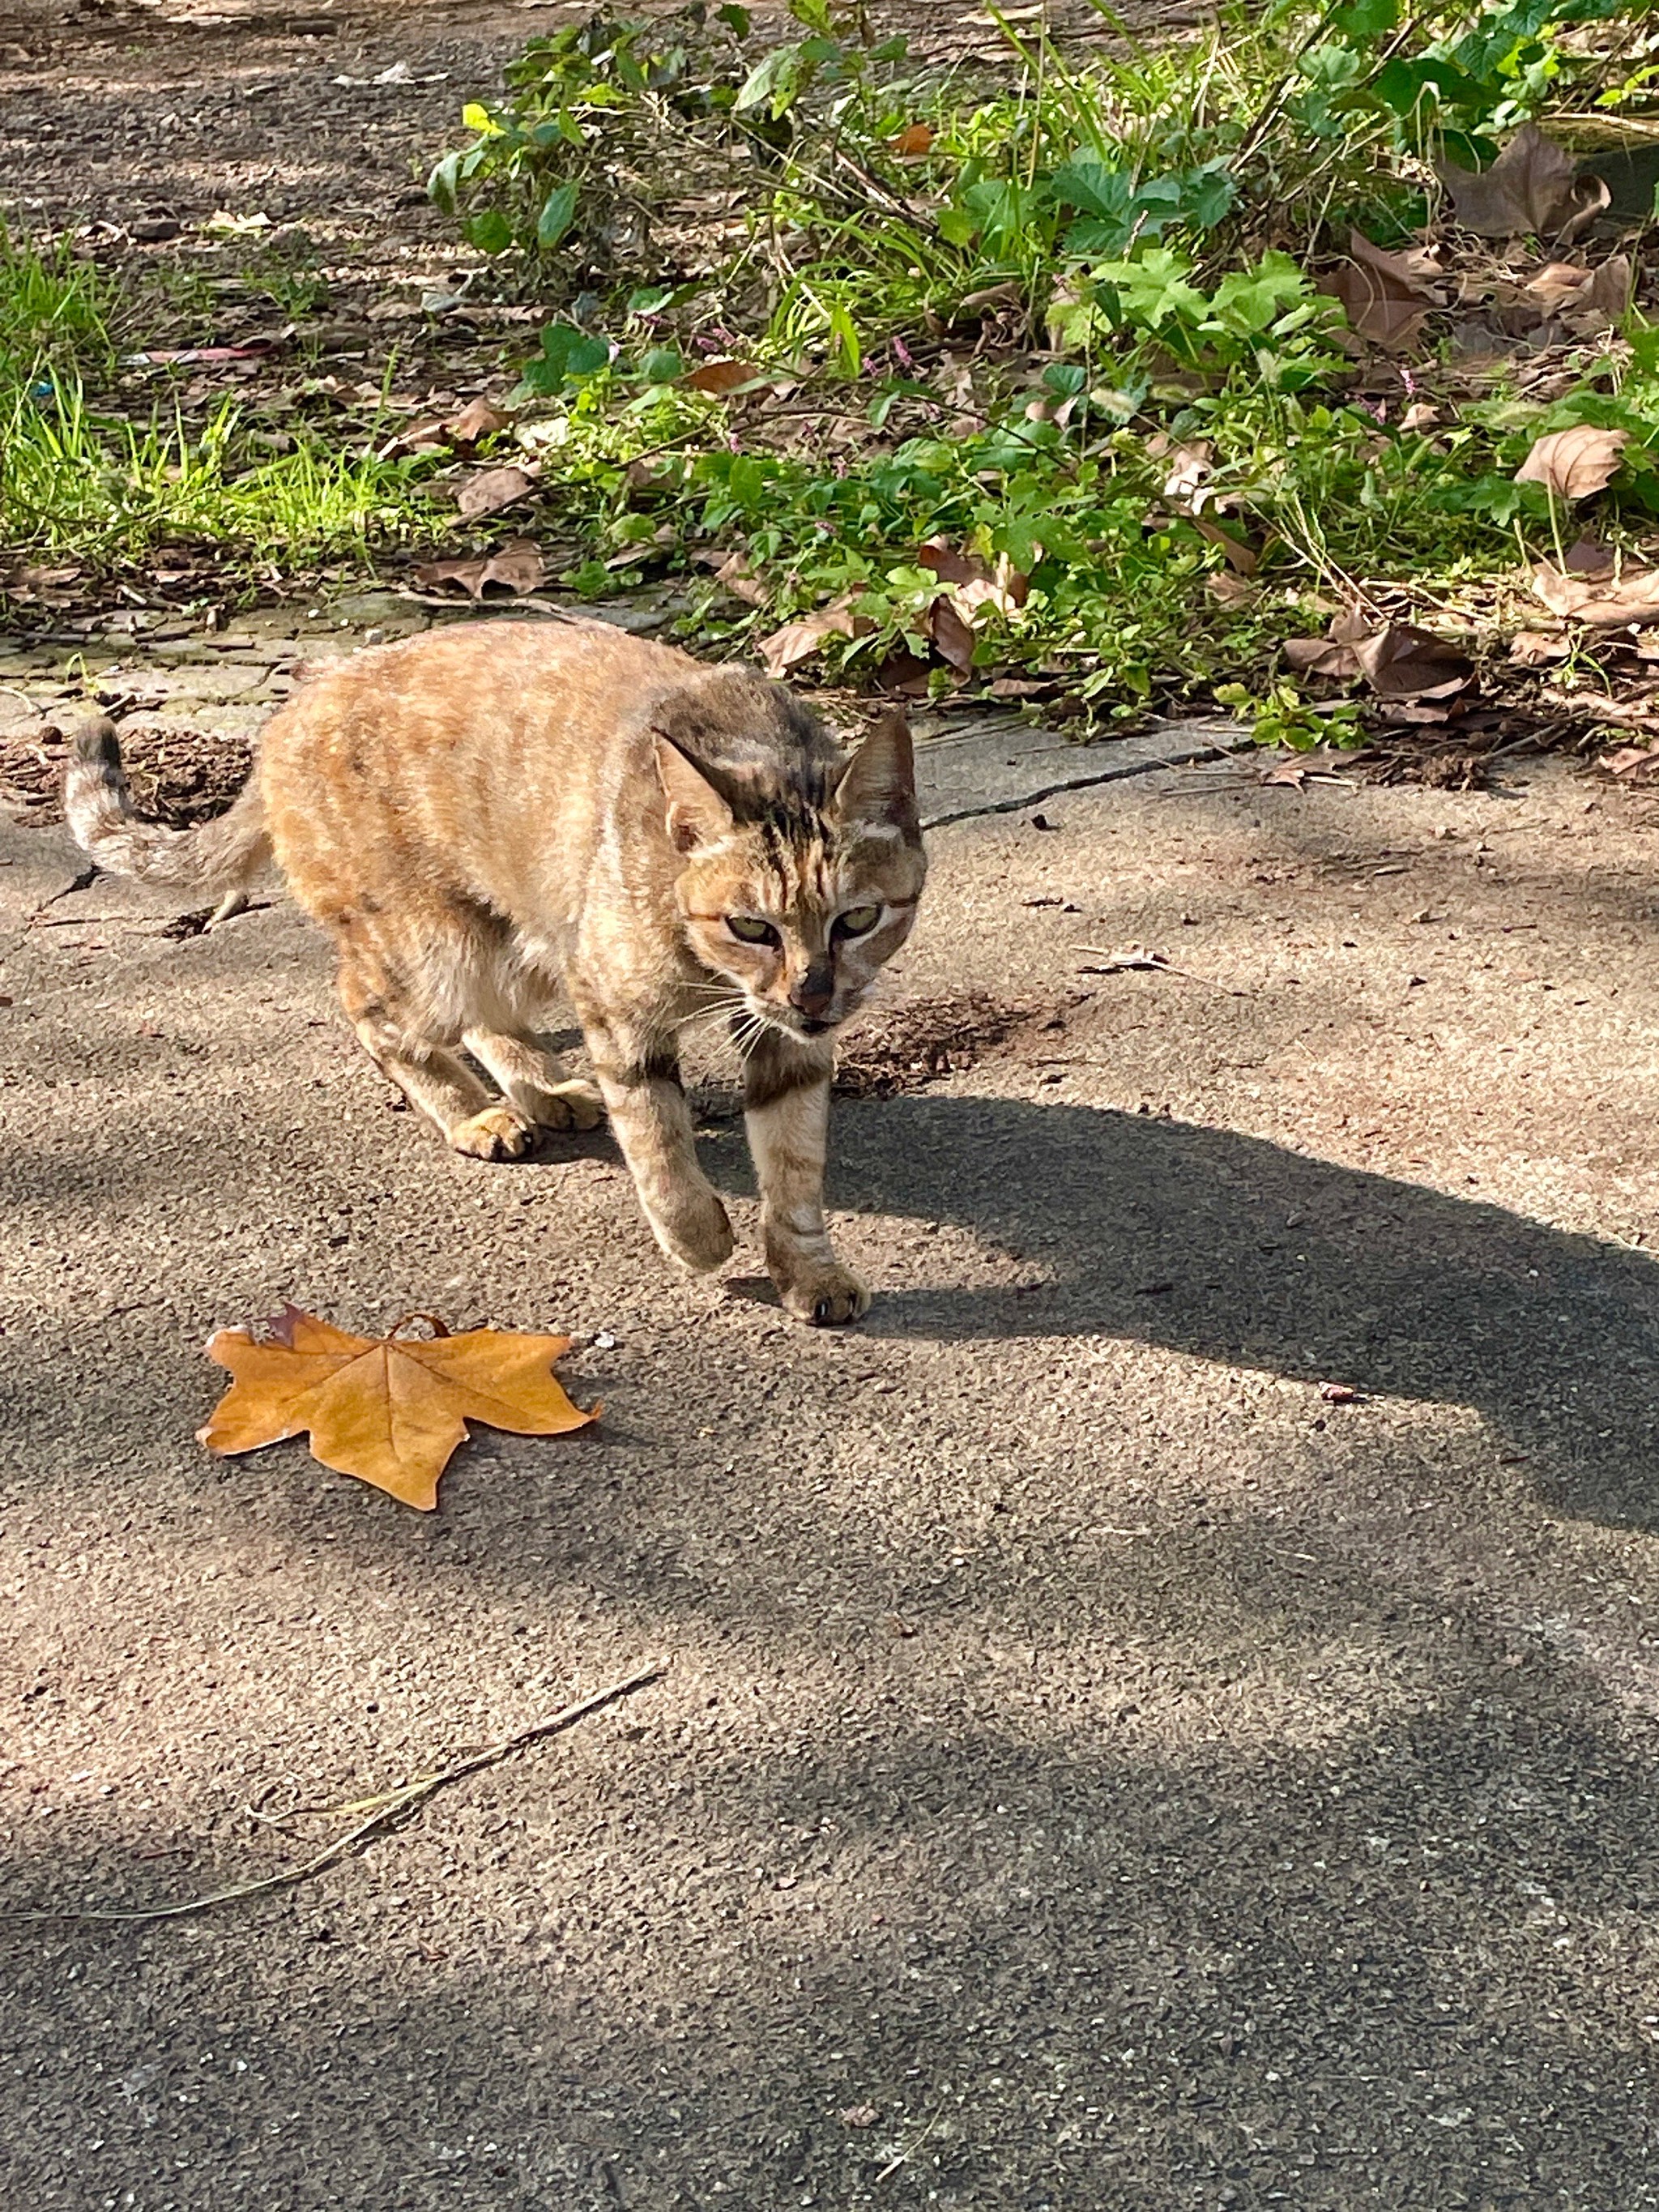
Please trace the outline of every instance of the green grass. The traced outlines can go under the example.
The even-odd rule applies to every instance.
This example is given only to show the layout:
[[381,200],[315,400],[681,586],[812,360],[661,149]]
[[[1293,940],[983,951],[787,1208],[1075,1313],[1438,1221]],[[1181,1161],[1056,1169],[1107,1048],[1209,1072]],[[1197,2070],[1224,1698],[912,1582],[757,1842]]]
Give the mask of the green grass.
[[42,370],[0,404],[0,541],[15,553],[38,557],[72,557],[89,569],[141,562],[151,548],[182,543],[216,546],[245,568],[271,571],[348,559],[367,565],[374,550],[437,535],[445,520],[419,482],[431,463],[343,453],[307,434],[292,453],[259,459],[246,438],[250,422],[237,405],[227,402],[199,431],[157,413],[143,425],[94,410],[77,380]]
[[0,224],[0,378],[15,381],[40,365],[78,365],[102,370],[112,363],[116,348],[111,328],[116,316],[118,295],[113,283],[92,264],[76,259],[66,244],[44,252],[27,240],[15,240]]

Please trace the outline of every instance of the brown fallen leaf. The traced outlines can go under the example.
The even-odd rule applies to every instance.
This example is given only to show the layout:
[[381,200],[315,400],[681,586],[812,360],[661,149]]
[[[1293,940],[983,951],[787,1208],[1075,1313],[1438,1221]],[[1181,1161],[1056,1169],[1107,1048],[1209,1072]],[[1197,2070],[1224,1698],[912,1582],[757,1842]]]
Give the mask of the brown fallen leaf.
[[1221,605],[1230,608],[1238,608],[1251,603],[1255,596],[1255,587],[1244,578],[1224,569],[1208,573],[1205,579],[1205,587],[1207,592]]
[[844,598],[814,613],[793,620],[756,644],[769,676],[778,679],[817,653],[830,640],[836,637],[854,638],[869,634],[876,626],[870,618],[853,612],[850,598]]
[[1659,765],[1659,753],[1640,746],[1626,746],[1601,756],[1596,764],[1616,775],[1626,776],[1635,775]]
[[1577,160],[1532,124],[1525,125],[1487,170],[1472,173],[1446,161],[1436,163],[1437,173],[1451,198],[1457,222],[1484,237],[1507,238],[1532,233],[1544,239],[1572,236],[1593,218],[1610,199],[1609,187],[1600,178],[1578,176]]
[[1630,434],[1621,429],[1602,429],[1582,423],[1539,438],[1515,476],[1515,483],[1539,483],[1554,495],[1573,501],[1603,490],[1618,470]]
[[1588,579],[1611,576],[1616,565],[1612,551],[1602,541],[1587,534],[1579,538],[1566,553],[1565,565],[1567,572]]
[[456,496],[459,514],[469,519],[501,511],[524,497],[532,487],[533,477],[523,467],[509,466],[478,471],[463,482]]
[[1620,628],[1659,622],[1659,569],[1626,573],[1616,580],[1589,580],[1565,574],[1547,562],[1536,564],[1532,572],[1533,588],[1539,599],[1554,613],[1597,628]]
[[888,142],[891,149],[900,159],[916,159],[927,155],[932,149],[934,136],[932,127],[925,123],[913,123],[902,130]]
[[950,593],[941,593],[928,607],[926,623],[927,635],[939,656],[961,678],[971,674],[975,639],[974,626],[957,611]]
[[533,541],[520,539],[488,556],[422,563],[412,574],[418,587],[463,599],[483,599],[492,587],[519,596],[535,592],[545,580],[545,571],[540,550]]
[[715,357],[685,373],[681,380],[688,388],[718,396],[726,396],[763,380],[766,373],[756,364],[730,357]]
[[1630,302],[1632,272],[1632,262],[1626,255],[1614,255],[1599,265],[1577,300],[1571,303],[1571,319],[1576,326],[1583,322],[1591,329],[1614,327],[1623,320]]
[[418,1510],[435,1510],[439,1479],[471,1420],[519,1434],[561,1434],[592,1422],[599,1411],[577,1408],[548,1370],[569,1347],[569,1339],[478,1329],[452,1336],[437,1322],[432,1339],[401,1337],[404,1322],[380,1340],[356,1336],[287,1304],[262,1340],[246,1328],[221,1329],[208,1341],[207,1354],[234,1378],[198,1438],[219,1455],[235,1455],[308,1431],[313,1456],[325,1466],[371,1484]]
[[1189,507],[1200,503],[1198,495],[1212,473],[1213,448],[1210,441],[1201,440],[1171,445],[1163,457],[1167,471],[1160,489],[1164,497]]
[[1318,280],[1318,289],[1340,301],[1352,329],[1366,340],[1391,350],[1410,346],[1419,335],[1428,307],[1435,302],[1428,278],[1435,267],[1425,252],[1397,255],[1377,246],[1356,230],[1349,233],[1349,258]]
[[1014,568],[1006,554],[999,555],[989,568],[976,556],[951,548],[945,539],[927,541],[918,550],[916,562],[951,587],[950,594],[957,613],[967,622],[977,625],[987,608],[1008,619],[1024,604],[1029,592],[1029,577]]
[[1206,541],[1218,547],[1231,567],[1242,575],[1248,578],[1255,575],[1265,546],[1260,550],[1245,540],[1232,534],[1206,516],[1195,513],[1189,517],[1194,526]]
[[1474,664],[1456,645],[1411,624],[1389,623],[1376,633],[1354,642],[1353,652],[1360,672],[1380,697],[1395,699],[1449,696],[1463,688],[1474,677]]
[[480,396],[474,398],[441,426],[449,441],[458,448],[470,450],[488,437],[508,428],[513,418]]
[[1538,631],[1521,631],[1511,639],[1508,650],[1509,659],[1522,666],[1540,666],[1567,658],[1572,648],[1563,634]]
[[729,593],[746,604],[758,607],[765,605],[771,595],[768,587],[751,568],[744,554],[734,550],[725,556],[714,571],[715,579]]

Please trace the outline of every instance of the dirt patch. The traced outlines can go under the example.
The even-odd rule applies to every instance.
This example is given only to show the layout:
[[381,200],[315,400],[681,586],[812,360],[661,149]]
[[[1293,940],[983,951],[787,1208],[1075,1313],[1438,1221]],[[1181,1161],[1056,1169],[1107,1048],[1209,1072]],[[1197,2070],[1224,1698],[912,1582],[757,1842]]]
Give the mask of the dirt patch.
[[1048,1014],[1049,1009],[1028,1000],[1001,1000],[982,992],[947,994],[915,1000],[861,1021],[839,1056],[835,1086],[839,1095],[858,1098],[880,1098],[918,1091],[947,1076],[971,1070],[983,1056]]
[[[122,732],[122,755],[138,813],[174,829],[187,829],[223,812],[239,793],[251,772],[254,749],[246,738],[185,729]],[[70,744],[62,730],[49,717],[29,732],[0,735],[0,798],[13,809],[13,818],[28,827],[43,827],[62,822],[62,784]],[[81,716],[64,718],[72,726]]]

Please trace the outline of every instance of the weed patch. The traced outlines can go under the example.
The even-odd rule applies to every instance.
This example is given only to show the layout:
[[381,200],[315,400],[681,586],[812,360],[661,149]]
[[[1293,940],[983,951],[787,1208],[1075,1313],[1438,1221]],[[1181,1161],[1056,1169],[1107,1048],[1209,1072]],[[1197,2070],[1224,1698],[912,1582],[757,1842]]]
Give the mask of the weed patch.
[[1555,166],[1516,215],[1468,198],[1534,117],[1590,144],[1653,106],[1659,33],[1650,16],[1603,0],[1526,0],[1401,15],[1394,0],[1226,10],[1212,34],[1147,50],[1126,39],[1079,58],[1000,15],[1010,68],[996,81],[926,70],[821,0],[795,0],[801,37],[758,53],[741,8],[627,25],[603,16],[532,42],[429,186],[512,291],[557,302],[514,394],[541,485],[589,548],[563,580],[585,595],[678,572],[700,635],[761,643],[769,661],[936,696],[974,684],[1036,698],[1056,686],[1093,721],[1231,685],[1274,736],[1354,739],[1353,711],[1285,687],[1277,657],[1285,635],[1356,604],[1382,623],[1416,593],[1471,623],[1490,618],[1518,560],[1563,554],[1564,502],[1516,475],[1539,436],[1583,423],[1621,432],[1619,464],[1597,505],[1609,539],[1634,547],[1659,504],[1659,379],[1643,310],[1644,226],[1586,245],[1609,191],[1536,129]]

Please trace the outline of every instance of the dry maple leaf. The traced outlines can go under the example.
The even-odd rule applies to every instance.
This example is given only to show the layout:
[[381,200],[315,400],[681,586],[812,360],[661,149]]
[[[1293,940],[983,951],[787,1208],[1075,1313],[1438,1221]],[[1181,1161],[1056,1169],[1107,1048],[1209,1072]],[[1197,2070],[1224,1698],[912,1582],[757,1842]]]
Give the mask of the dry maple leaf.
[[1515,477],[1516,483],[1538,483],[1553,495],[1574,501],[1604,489],[1618,469],[1630,434],[1622,429],[1602,429],[1582,423],[1544,436],[1536,441]]
[[1486,171],[1471,173],[1445,161],[1436,164],[1437,173],[1449,193],[1457,222],[1480,235],[1503,239],[1533,233],[1542,238],[1573,235],[1607,204],[1611,195],[1603,179],[1578,176],[1576,159],[1530,123],[1520,131]]
[[403,1322],[381,1340],[356,1337],[289,1304],[269,1325],[269,1338],[256,1338],[246,1328],[217,1330],[205,1349],[234,1379],[198,1438],[216,1455],[236,1455],[308,1431],[313,1455],[324,1465],[374,1485],[419,1510],[435,1509],[439,1479],[471,1420],[519,1434],[557,1434],[586,1425],[599,1415],[575,1407],[548,1370],[569,1347],[569,1339],[478,1329],[452,1336],[436,1322],[432,1339],[402,1338]]

